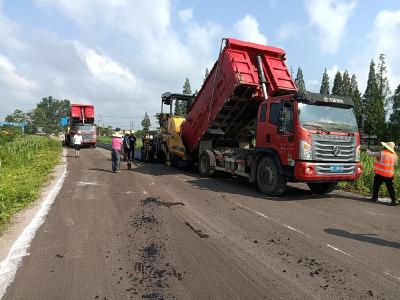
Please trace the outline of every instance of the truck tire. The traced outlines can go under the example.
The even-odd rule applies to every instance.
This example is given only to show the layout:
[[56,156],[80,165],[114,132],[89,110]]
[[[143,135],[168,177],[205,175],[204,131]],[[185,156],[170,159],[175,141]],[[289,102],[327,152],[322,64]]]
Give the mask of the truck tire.
[[307,183],[307,184],[312,192],[315,194],[326,194],[331,192],[337,188],[338,182],[320,182],[318,183]]
[[168,160],[170,164],[171,167],[176,168],[178,167],[178,159],[173,153],[169,152],[168,153]]
[[157,162],[159,163],[163,163],[163,165],[166,161],[166,155],[164,151],[160,150],[159,150],[157,154]]
[[258,165],[257,170],[257,175],[256,177],[259,190],[263,193],[270,196],[277,196],[281,195],[285,192],[287,185],[287,181],[286,177],[281,174],[275,161],[271,156],[266,156],[261,159]]
[[202,177],[211,177],[214,175],[215,171],[214,166],[215,168],[215,157],[212,151],[206,150],[201,155],[199,161],[199,172]]

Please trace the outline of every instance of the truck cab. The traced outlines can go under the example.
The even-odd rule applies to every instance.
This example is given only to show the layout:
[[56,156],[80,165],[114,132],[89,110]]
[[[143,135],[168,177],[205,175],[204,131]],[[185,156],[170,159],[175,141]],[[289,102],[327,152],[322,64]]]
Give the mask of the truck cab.
[[[256,153],[260,155],[267,153],[272,155],[280,167],[280,172],[290,181],[299,181],[306,182],[312,191],[320,193],[332,191],[336,186],[338,181],[347,180],[355,180],[359,178],[361,172],[360,159],[360,140],[352,100],[348,98],[305,92],[290,96],[274,97],[264,101],[259,107],[256,138]],[[272,186],[270,182],[266,176],[264,180],[264,186]],[[266,172],[271,172],[271,167]]]

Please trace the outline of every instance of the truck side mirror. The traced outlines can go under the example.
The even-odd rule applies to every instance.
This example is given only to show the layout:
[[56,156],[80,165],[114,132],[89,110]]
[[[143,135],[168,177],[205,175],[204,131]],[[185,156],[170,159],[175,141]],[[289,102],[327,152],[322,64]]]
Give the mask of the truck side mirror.
[[279,133],[281,134],[285,134],[287,130],[286,129],[288,117],[287,111],[284,107],[280,112],[279,119]]

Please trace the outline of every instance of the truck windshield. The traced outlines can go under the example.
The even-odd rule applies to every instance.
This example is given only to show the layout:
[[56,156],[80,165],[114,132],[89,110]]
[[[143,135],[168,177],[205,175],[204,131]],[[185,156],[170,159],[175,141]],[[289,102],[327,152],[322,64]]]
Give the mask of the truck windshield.
[[95,126],[93,125],[79,125],[78,128],[78,130],[83,131],[93,131],[95,130]]
[[342,108],[330,106],[325,106],[315,105],[303,103],[298,103],[298,109],[299,119],[300,125],[307,128],[320,130],[327,131],[335,131],[354,132],[358,130],[353,108]]

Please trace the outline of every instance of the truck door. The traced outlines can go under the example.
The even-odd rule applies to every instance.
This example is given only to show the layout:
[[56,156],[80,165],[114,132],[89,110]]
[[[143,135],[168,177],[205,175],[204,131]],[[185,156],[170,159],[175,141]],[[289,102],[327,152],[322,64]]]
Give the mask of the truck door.
[[258,147],[262,146],[261,147],[267,143],[267,132],[266,134],[267,127],[267,123],[266,125],[267,119],[267,105],[264,101],[264,103],[262,103],[259,109],[258,116],[258,120],[256,130],[256,146]]
[[[295,154],[294,123],[293,104],[289,101],[282,101],[280,102],[276,102],[270,103],[269,112],[269,118],[268,123],[266,127],[266,133],[267,147],[270,147],[274,149],[278,152],[282,164],[285,165],[294,166]],[[282,120],[281,122],[282,113],[285,117],[286,125],[283,132],[282,129]]]

